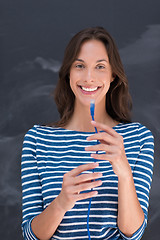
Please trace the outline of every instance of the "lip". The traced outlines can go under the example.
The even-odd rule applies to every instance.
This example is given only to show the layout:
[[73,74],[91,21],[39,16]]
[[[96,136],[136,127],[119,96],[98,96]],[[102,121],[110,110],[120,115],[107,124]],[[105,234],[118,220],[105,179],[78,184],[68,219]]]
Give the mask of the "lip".
[[[95,87],[95,86],[90,87],[92,86],[82,86],[78,85],[79,90],[84,94],[87,95],[92,95],[98,92],[101,87],[100,86],[96,87],[98,86]],[[82,89],[82,87],[87,88],[93,89],[97,87],[98,88],[96,90],[92,91],[86,91]]]

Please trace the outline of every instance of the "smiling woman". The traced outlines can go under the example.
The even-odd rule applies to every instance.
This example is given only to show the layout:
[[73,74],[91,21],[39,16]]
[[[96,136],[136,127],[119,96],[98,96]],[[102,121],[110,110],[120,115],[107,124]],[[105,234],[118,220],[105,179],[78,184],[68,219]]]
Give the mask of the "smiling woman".
[[[55,101],[57,105],[58,110],[60,114],[60,119],[56,125],[59,126],[64,127],[70,120],[73,113],[75,101],[75,95],[74,95],[70,85],[70,78],[71,70],[77,68],[77,73],[81,72],[85,74],[85,79],[91,77],[93,78],[89,80],[94,82],[94,78],[98,74],[104,75],[110,71],[112,75],[111,85],[110,86],[108,92],[106,92],[106,100],[105,108],[107,113],[110,117],[118,122],[124,122],[126,123],[131,122],[131,112],[132,104],[130,95],[128,89],[128,83],[120,57],[116,46],[112,38],[108,32],[100,27],[95,28],[91,28],[83,30],[78,33],[72,38],[67,47],[64,55],[64,59],[59,73],[59,80],[55,92]],[[80,87],[86,87],[86,83],[84,84]],[[89,89],[92,83],[88,83]],[[95,65],[93,69],[93,60]],[[93,87],[95,85],[92,82]]]
[[[154,146],[152,133],[144,126],[139,123],[132,123],[130,115],[131,109],[131,100],[128,90],[128,84],[118,52],[113,40],[106,30],[100,27],[84,29],[72,38],[66,49],[63,63],[59,73],[59,79],[55,93],[55,99],[60,115],[60,119],[57,123],[46,126],[35,125],[25,136],[22,155],[22,177],[23,199],[23,220],[22,227],[25,240],[36,239],[86,240],[91,239],[114,239],[139,240],[142,236],[147,223],[149,193],[152,179]],[[90,112],[90,103],[95,103],[95,110]],[[96,121],[90,120],[94,111]],[[98,130],[95,134],[94,129]]]

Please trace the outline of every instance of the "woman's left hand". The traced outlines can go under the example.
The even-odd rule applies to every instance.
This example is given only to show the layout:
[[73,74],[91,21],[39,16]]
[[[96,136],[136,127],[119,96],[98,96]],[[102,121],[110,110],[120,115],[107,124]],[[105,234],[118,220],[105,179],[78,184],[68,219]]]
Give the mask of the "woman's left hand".
[[87,138],[88,141],[94,140],[98,140],[100,143],[96,145],[87,147],[84,149],[87,151],[105,151],[105,154],[91,154],[91,157],[98,160],[105,160],[110,162],[112,166],[114,172],[118,177],[119,178],[127,178],[127,177],[132,175],[131,169],[126,156],[124,147],[123,138],[120,134],[119,134],[112,128],[103,124],[93,121],[91,121],[92,125],[100,130],[105,131],[103,132],[99,132],[92,135]]

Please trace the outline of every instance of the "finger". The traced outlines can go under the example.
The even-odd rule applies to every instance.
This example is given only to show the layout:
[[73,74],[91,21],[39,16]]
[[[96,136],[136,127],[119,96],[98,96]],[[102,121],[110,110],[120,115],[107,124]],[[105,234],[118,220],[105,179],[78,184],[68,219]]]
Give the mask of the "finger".
[[95,140],[99,140],[100,142],[104,142],[108,144],[112,144],[111,145],[115,144],[115,137],[113,137],[110,135],[109,135],[105,132],[101,132],[94,134],[88,137],[87,138],[88,141]]
[[112,157],[108,154],[91,154],[91,157],[98,160],[105,160],[110,162],[111,164],[112,160]]
[[95,162],[94,163],[84,164],[79,166],[72,170],[67,173],[69,175],[67,176],[71,176],[74,177],[78,175],[84,171],[90,170],[94,169],[99,166],[99,164]]
[[100,173],[96,172],[98,173],[83,174],[80,175],[75,177],[74,182],[74,184],[78,184],[89,181],[97,179],[101,177],[102,177],[102,173]]
[[74,186],[74,192],[80,192],[90,190],[94,188],[102,185],[102,181],[100,180],[96,180],[98,181],[93,181],[88,183],[84,183]]
[[77,197],[77,201],[80,200],[91,198],[97,195],[98,195],[98,191],[90,191],[92,192],[78,194]]
[[105,144],[100,144],[96,145],[85,147],[85,150],[88,151],[104,151],[108,153],[112,153],[114,149],[113,148],[112,146]]
[[116,137],[118,133],[112,128],[106,125],[95,121],[91,121],[91,123],[93,126],[105,131],[106,132],[111,135],[111,136]]

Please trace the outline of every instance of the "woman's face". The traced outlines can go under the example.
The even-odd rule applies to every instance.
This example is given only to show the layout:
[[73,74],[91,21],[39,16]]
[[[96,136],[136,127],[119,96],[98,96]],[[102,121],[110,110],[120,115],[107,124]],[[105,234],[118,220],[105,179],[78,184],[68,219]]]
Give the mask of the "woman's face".
[[73,63],[70,70],[70,85],[72,90],[75,95],[75,101],[86,106],[90,105],[90,101],[94,99],[96,104],[102,103],[102,101],[105,105],[106,92],[107,93],[110,86],[110,83],[114,80],[106,49],[104,45],[101,41],[97,40],[88,40],[82,44],[79,54],[76,59]]

